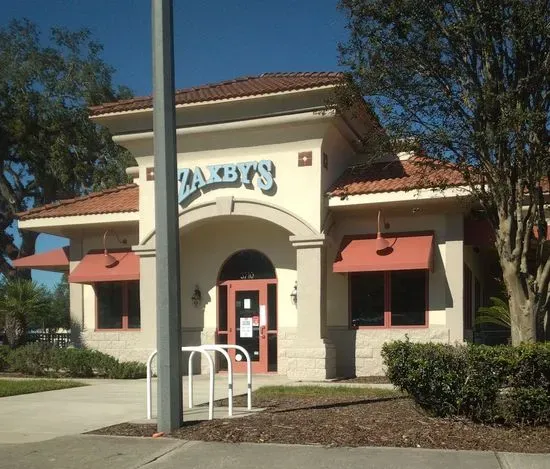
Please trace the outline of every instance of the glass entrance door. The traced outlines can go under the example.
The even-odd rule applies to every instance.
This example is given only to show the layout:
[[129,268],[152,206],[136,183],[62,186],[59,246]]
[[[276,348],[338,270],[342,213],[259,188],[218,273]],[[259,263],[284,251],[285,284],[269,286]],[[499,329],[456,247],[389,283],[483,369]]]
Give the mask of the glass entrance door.
[[[267,282],[255,280],[244,281],[230,282],[228,296],[228,335],[229,343],[239,345],[245,348],[251,357],[253,372],[259,372],[263,373],[268,371],[268,362],[267,358],[268,346]],[[246,358],[237,350],[232,353],[234,360],[234,370],[238,372],[246,372]]]

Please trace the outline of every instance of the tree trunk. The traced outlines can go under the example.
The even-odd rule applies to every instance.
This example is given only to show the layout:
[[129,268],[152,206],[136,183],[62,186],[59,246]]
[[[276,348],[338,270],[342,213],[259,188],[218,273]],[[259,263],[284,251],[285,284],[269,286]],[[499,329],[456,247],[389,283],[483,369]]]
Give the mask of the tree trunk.
[[[38,236],[38,233],[30,231],[21,231],[21,229],[19,233],[22,239],[20,248],[19,257],[24,257],[35,254],[36,240]],[[29,280],[31,279],[31,269],[19,269],[17,275],[19,278],[23,278]]]
[[517,345],[523,342],[536,342],[536,304],[522,286],[519,274],[512,265],[508,264],[501,260],[503,274],[503,278],[509,297],[509,301],[511,328],[512,345]]
[[27,330],[27,326],[25,318],[19,317],[16,315],[7,313],[5,323],[5,332],[6,338],[10,347],[15,348],[22,345],[26,342]]

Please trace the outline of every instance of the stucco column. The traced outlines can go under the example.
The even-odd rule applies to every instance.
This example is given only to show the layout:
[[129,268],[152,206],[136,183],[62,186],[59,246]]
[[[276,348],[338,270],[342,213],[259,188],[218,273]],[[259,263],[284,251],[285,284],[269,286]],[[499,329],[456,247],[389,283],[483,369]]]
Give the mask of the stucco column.
[[292,347],[288,352],[288,377],[295,379],[309,379],[313,380],[331,378],[335,376],[336,355],[334,346],[326,340],[326,281],[325,238],[323,234],[316,237],[301,237],[291,236],[290,241],[296,249],[297,271],[297,323],[296,338]]
[[449,332],[449,339],[450,343],[463,342],[464,331],[463,314],[463,287],[464,245],[463,218],[462,214],[455,213],[446,215],[445,246],[445,269],[448,287],[446,298],[446,321]]
[[[84,313],[83,284],[69,283],[70,309],[71,331],[71,341],[74,345],[80,347],[83,343]],[[83,257],[82,240],[74,240],[70,243],[69,254],[70,261],[69,266],[69,271],[72,271],[76,267]]]
[[[140,310],[141,324],[140,328],[141,332],[141,347],[148,350],[147,355],[156,349],[156,258],[154,248],[144,248],[141,246],[133,246],[133,250],[140,258]],[[156,367],[154,360],[154,366],[156,370]]]

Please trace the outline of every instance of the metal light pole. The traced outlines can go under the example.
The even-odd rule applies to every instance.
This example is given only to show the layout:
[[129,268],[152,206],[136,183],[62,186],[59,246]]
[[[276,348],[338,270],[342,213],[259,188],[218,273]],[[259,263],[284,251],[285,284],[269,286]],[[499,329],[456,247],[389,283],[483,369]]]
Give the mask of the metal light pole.
[[152,0],[153,88],[153,124],[154,132],[156,255],[156,312],[157,316],[158,384],[157,426],[159,432],[169,432],[180,427],[182,423],[182,383],[180,363],[181,359],[181,323],[179,236],[177,194],[177,167],[175,121],[173,29],[173,15],[172,0]]

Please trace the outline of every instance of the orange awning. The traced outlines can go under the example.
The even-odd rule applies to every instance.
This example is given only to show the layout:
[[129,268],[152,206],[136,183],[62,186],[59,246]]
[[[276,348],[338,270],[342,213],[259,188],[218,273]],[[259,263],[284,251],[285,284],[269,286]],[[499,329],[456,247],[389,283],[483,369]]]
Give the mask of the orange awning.
[[371,235],[367,236],[354,236],[344,237],[339,252],[333,265],[333,272],[354,272],[377,271],[408,270],[423,269],[428,270],[432,268],[433,250],[433,233],[429,234],[401,235],[383,235],[389,244],[389,248],[382,254],[378,254],[376,250],[376,237]]
[[63,272],[69,270],[69,246],[65,247],[16,259],[11,262],[14,268],[21,269],[32,269]]
[[104,251],[98,252],[87,253],[80,262],[69,275],[69,282],[74,283],[82,283],[86,284],[100,282],[139,280],[140,274],[139,258],[133,251],[109,251],[109,254],[115,258],[117,263],[110,267],[106,267],[105,256]]

